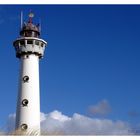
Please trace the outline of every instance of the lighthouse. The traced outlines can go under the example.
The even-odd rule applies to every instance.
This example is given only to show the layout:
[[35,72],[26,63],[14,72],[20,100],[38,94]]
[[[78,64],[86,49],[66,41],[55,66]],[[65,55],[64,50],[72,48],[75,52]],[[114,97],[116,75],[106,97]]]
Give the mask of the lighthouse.
[[19,58],[20,64],[19,86],[18,89],[17,105],[16,112],[16,124],[15,129],[18,130],[22,131],[24,134],[35,133],[40,136],[40,95],[39,74],[39,60],[43,57],[45,49],[47,42],[40,38],[40,32],[41,28],[39,24],[35,24],[33,21],[34,14],[31,11],[29,14],[29,18],[27,22],[22,23],[22,15],[21,18],[21,24],[20,37],[16,39],[13,43],[16,53],[16,57]]

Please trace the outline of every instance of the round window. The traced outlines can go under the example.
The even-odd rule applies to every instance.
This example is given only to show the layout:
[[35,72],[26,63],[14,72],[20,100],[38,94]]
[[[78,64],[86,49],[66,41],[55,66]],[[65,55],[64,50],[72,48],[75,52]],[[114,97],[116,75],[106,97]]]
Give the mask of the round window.
[[23,79],[24,82],[28,82],[29,81],[29,77],[28,76],[24,76]]
[[22,105],[25,106],[27,106],[29,102],[28,101],[27,99],[23,99],[22,101]]
[[21,126],[21,130],[27,130],[28,127],[27,124],[22,124]]

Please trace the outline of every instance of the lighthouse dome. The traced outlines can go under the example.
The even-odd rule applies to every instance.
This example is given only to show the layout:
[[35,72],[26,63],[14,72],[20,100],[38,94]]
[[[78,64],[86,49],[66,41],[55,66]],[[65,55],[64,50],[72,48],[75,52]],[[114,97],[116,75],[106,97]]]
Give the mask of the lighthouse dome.
[[21,31],[20,30],[20,35],[23,37],[37,37],[38,38],[40,36],[39,25],[35,25],[32,23],[31,23],[27,22],[29,23],[24,23],[24,24]]
[[37,39],[40,35],[40,28],[39,24],[35,25],[36,24],[33,24],[32,20],[33,16],[33,13],[30,13],[29,16],[29,21],[28,22],[24,22],[24,23],[20,32],[20,35],[23,37],[37,37]]

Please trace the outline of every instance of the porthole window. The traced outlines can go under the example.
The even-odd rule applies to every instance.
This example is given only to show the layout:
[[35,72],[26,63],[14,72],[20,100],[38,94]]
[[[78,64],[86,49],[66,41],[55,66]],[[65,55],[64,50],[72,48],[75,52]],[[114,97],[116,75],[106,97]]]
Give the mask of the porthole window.
[[28,125],[26,124],[22,124],[21,126],[21,130],[27,130],[28,129]]
[[28,105],[29,101],[27,99],[23,99],[22,102],[23,107]]
[[28,76],[24,76],[23,79],[23,81],[24,83],[29,81],[29,77]]

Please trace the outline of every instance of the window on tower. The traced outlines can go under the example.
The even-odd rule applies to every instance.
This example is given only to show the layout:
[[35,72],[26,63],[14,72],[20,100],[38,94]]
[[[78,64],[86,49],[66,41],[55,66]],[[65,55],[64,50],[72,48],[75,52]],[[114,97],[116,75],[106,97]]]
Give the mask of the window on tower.
[[33,44],[33,40],[27,40],[27,44]]
[[19,41],[17,41],[17,43],[16,41],[14,45],[17,47],[19,46]]
[[25,45],[25,41],[23,40],[21,40],[20,43],[21,46]]
[[35,45],[39,45],[39,41],[36,40],[35,43]]
[[39,36],[37,32],[33,31],[29,30],[31,31],[27,30],[29,31],[25,31],[21,33],[22,36],[31,37],[38,37]]
[[24,34],[24,36],[29,37],[33,36],[32,35],[32,32],[30,31],[25,31]]
[[43,45],[45,44],[41,43],[41,47],[43,47]]
[[28,126],[27,124],[22,124],[21,126],[21,130],[27,130]]
[[23,99],[22,102],[23,107],[28,105],[28,103],[29,103],[27,99]]
[[23,79],[23,81],[24,83],[29,81],[29,77],[28,76],[24,76]]

